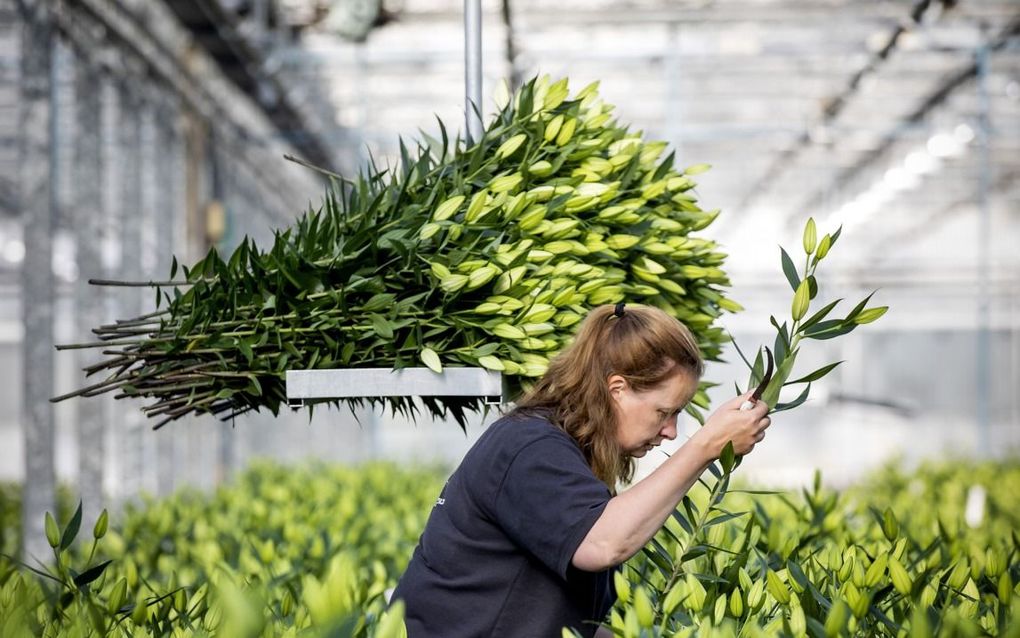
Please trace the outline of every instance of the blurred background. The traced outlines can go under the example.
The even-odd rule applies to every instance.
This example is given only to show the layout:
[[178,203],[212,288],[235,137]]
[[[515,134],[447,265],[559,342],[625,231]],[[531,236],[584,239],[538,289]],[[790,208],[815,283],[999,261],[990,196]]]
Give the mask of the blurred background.
[[[768,437],[743,464],[745,476],[759,483],[789,486],[807,483],[819,467],[826,482],[841,487],[890,458],[1002,457],[1020,445],[1020,8],[1016,0],[559,0],[482,1],[483,113],[491,115],[496,87],[544,73],[569,77],[574,91],[595,79],[620,120],[675,148],[680,166],[709,162],[713,170],[698,177],[701,205],[723,212],[703,234],[724,246],[735,298],[747,311],[721,320],[746,352],[773,340],[768,315],[787,316],[792,295],[780,268],[779,245],[799,251],[801,229],[810,215],[824,234],[843,224],[843,235],[820,270],[821,299],[846,298],[850,305],[877,289],[872,305],[892,306],[886,317],[834,342],[809,342],[797,366],[804,374],[830,361],[845,360],[796,412],[777,415]],[[214,246],[228,252],[247,234],[268,247],[273,234],[323,197],[321,176],[282,157],[287,153],[350,176],[372,157],[381,165],[398,158],[398,139],[437,133],[437,115],[451,129],[464,129],[464,5],[449,0],[0,0],[0,407],[0,481],[27,481],[30,511],[45,511],[55,482],[67,483],[89,503],[115,504],[189,485],[212,487],[260,456],[295,462],[312,457],[348,462],[379,458],[453,466],[495,415],[477,416],[464,433],[455,423],[397,420],[382,412],[338,410],[247,416],[225,423],[210,417],[181,419],[154,433],[135,403],[103,397],[50,403],[49,399],[84,385],[82,369],[98,360],[90,350],[54,351],[54,344],[89,341],[91,327],[144,313],[155,303],[147,289],[89,286],[88,278],[159,279],[168,275],[172,254],[187,265]],[[748,375],[734,352],[707,368],[717,403]],[[656,451],[642,464],[642,473],[666,457]]]

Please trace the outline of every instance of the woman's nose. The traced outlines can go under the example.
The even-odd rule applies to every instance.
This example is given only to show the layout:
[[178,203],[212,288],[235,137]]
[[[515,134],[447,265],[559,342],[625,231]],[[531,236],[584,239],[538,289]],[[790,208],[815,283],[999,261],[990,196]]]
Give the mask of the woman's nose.
[[672,440],[676,439],[678,431],[676,419],[671,419],[668,423],[660,432],[665,439]]

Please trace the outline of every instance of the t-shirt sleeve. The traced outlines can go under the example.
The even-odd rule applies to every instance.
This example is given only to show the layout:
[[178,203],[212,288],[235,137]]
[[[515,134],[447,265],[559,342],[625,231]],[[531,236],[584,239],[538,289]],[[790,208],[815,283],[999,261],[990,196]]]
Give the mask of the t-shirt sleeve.
[[523,447],[511,462],[496,497],[494,511],[498,522],[510,538],[556,573],[565,579],[573,556],[581,542],[602,513],[611,495],[606,485],[596,478],[578,450],[571,442],[555,436],[539,438]]

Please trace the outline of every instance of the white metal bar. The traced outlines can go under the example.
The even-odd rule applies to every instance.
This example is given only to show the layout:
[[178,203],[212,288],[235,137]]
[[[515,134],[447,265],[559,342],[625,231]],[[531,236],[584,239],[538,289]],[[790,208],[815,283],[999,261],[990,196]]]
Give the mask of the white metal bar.
[[288,402],[291,406],[299,406],[309,402],[347,398],[370,397],[458,396],[484,397],[488,400],[501,399],[503,395],[502,375],[498,372],[477,368],[447,368],[441,373],[436,373],[428,368],[419,367],[396,370],[388,368],[372,368],[317,370],[287,370],[286,383]]
[[[49,551],[43,527],[43,513],[55,510],[55,433],[53,404],[48,400],[56,390],[53,350],[54,319],[56,292],[52,266],[52,240],[58,203],[58,141],[61,135],[58,109],[62,109],[58,87],[58,59],[54,50],[56,40],[49,8],[40,2],[17,3],[20,26],[20,88],[17,104],[18,184],[26,254],[21,265],[21,316],[24,337],[21,343],[21,407],[20,422],[24,437],[25,480],[22,495],[22,557],[43,556]],[[18,377],[5,376],[9,385]]]
[[468,143],[481,139],[482,133],[482,123],[480,114],[481,104],[481,86],[482,82],[481,65],[482,60],[481,37],[481,0],[465,0],[464,6],[465,34],[465,99],[466,135]]

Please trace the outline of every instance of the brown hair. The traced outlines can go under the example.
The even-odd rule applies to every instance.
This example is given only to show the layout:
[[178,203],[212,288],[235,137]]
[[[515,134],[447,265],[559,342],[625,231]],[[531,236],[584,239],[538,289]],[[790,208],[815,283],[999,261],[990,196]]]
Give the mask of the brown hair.
[[620,449],[616,441],[617,424],[607,381],[614,374],[624,377],[634,391],[641,392],[655,387],[673,375],[680,368],[700,378],[705,367],[695,338],[683,324],[658,308],[641,305],[628,305],[616,312],[610,304],[593,309],[580,326],[573,342],[551,361],[547,373],[518,401],[514,412],[548,409],[550,421],[577,441],[595,475],[615,493],[618,481],[628,481],[633,477],[634,460]]

